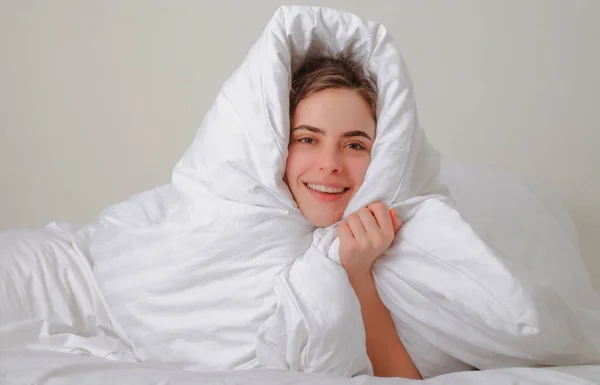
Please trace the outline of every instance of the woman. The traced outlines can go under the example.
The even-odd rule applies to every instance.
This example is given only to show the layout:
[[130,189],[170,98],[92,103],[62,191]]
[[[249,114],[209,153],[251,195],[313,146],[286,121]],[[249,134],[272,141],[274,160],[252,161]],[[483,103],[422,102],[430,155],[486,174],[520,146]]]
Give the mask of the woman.
[[[303,215],[315,226],[324,227],[332,225],[341,219],[349,202],[362,183],[371,160],[371,152],[376,133],[377,89],[373,75],[367,74],[363,66],[349,55],[342,55],[335,58],[310,58],[294,73],[290,93],[290,113],[291,133],[286,170],[286,182]],[[337,227],[340,240],[340,261],[359,300],[366,333],[367,352],[376,376],[392,377],[421,378],[419,373],[397,334],[389,312],[378,295],[371,269],[373,264],[390,246],[401,225],[401,220],[397,217],[395,209],[389,211],[383,203],[377,202],[352,214]]]

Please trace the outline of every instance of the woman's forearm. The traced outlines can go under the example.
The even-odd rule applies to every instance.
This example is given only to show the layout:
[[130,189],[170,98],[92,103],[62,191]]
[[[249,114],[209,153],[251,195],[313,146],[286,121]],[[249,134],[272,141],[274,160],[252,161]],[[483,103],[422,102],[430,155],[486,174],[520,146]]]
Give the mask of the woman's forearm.
[[421,379],[420,374],[398,336],[389,311],[383,303],[377,291],[372,272],[370,271],[359,274],[348,273],[349,280],[356,294],[361,306],[361,311],[365,328],[367,353],[372,364],[375,376],[382,377],[400,377],[416,379]]

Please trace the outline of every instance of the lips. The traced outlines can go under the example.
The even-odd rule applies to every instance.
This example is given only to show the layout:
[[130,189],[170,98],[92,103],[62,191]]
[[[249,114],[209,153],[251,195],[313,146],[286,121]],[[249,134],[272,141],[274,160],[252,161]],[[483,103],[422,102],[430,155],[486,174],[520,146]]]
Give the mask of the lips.
[[340,199],[347,193],[350,188],[341,186],[336,186],[308,183],[302,183],[307,190],[312,196],[320,201],[325,202],[332,202],[336,201]]
[[304,183],[309,189],[325,193],[333,194],[337,194],[345,192],[349,188],[345,187],[335,187],[317,184],[308,183]]

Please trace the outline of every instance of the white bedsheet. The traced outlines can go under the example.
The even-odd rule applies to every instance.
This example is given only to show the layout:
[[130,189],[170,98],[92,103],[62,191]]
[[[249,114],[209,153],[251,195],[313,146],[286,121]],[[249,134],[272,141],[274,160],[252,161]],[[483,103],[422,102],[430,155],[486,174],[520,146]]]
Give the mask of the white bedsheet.
[[95,357],[29,349],[21,349],[9,351],[0,351],[0,384],[5,385],[37,384],[86,385],[124,384],[131,385],[159,385],[167,384],[190,385],[255,385],[284,384],[289,385],[312,384],[345,385],[411,384],[438,385],[485,385],[515,384],[524,385],[569,385],[600,384],[600,365],[551,368],[520,368],[452,373],[421,381],[402,379],[387,379],[364,376],[349,378],[323,374],[288,372],[261,369],[208,373],[193,372],[170,368],[166,366],[139,364],[120,361],[110,361]]

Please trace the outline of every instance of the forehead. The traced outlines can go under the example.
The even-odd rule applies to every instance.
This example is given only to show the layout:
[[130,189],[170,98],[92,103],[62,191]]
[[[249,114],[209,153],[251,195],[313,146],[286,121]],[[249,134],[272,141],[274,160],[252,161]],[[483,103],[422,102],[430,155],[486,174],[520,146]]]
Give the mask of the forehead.
[[315,93],[304,99],[299,103],[295,110],[292,119],[292,128],[303,124],[317,127],[329,134],[342,134],[347,131],[361,130],[366,132],[373,137],[375,133],[376,122],[369,105],[366,100],[355,91],[348,89],[326,89]]

